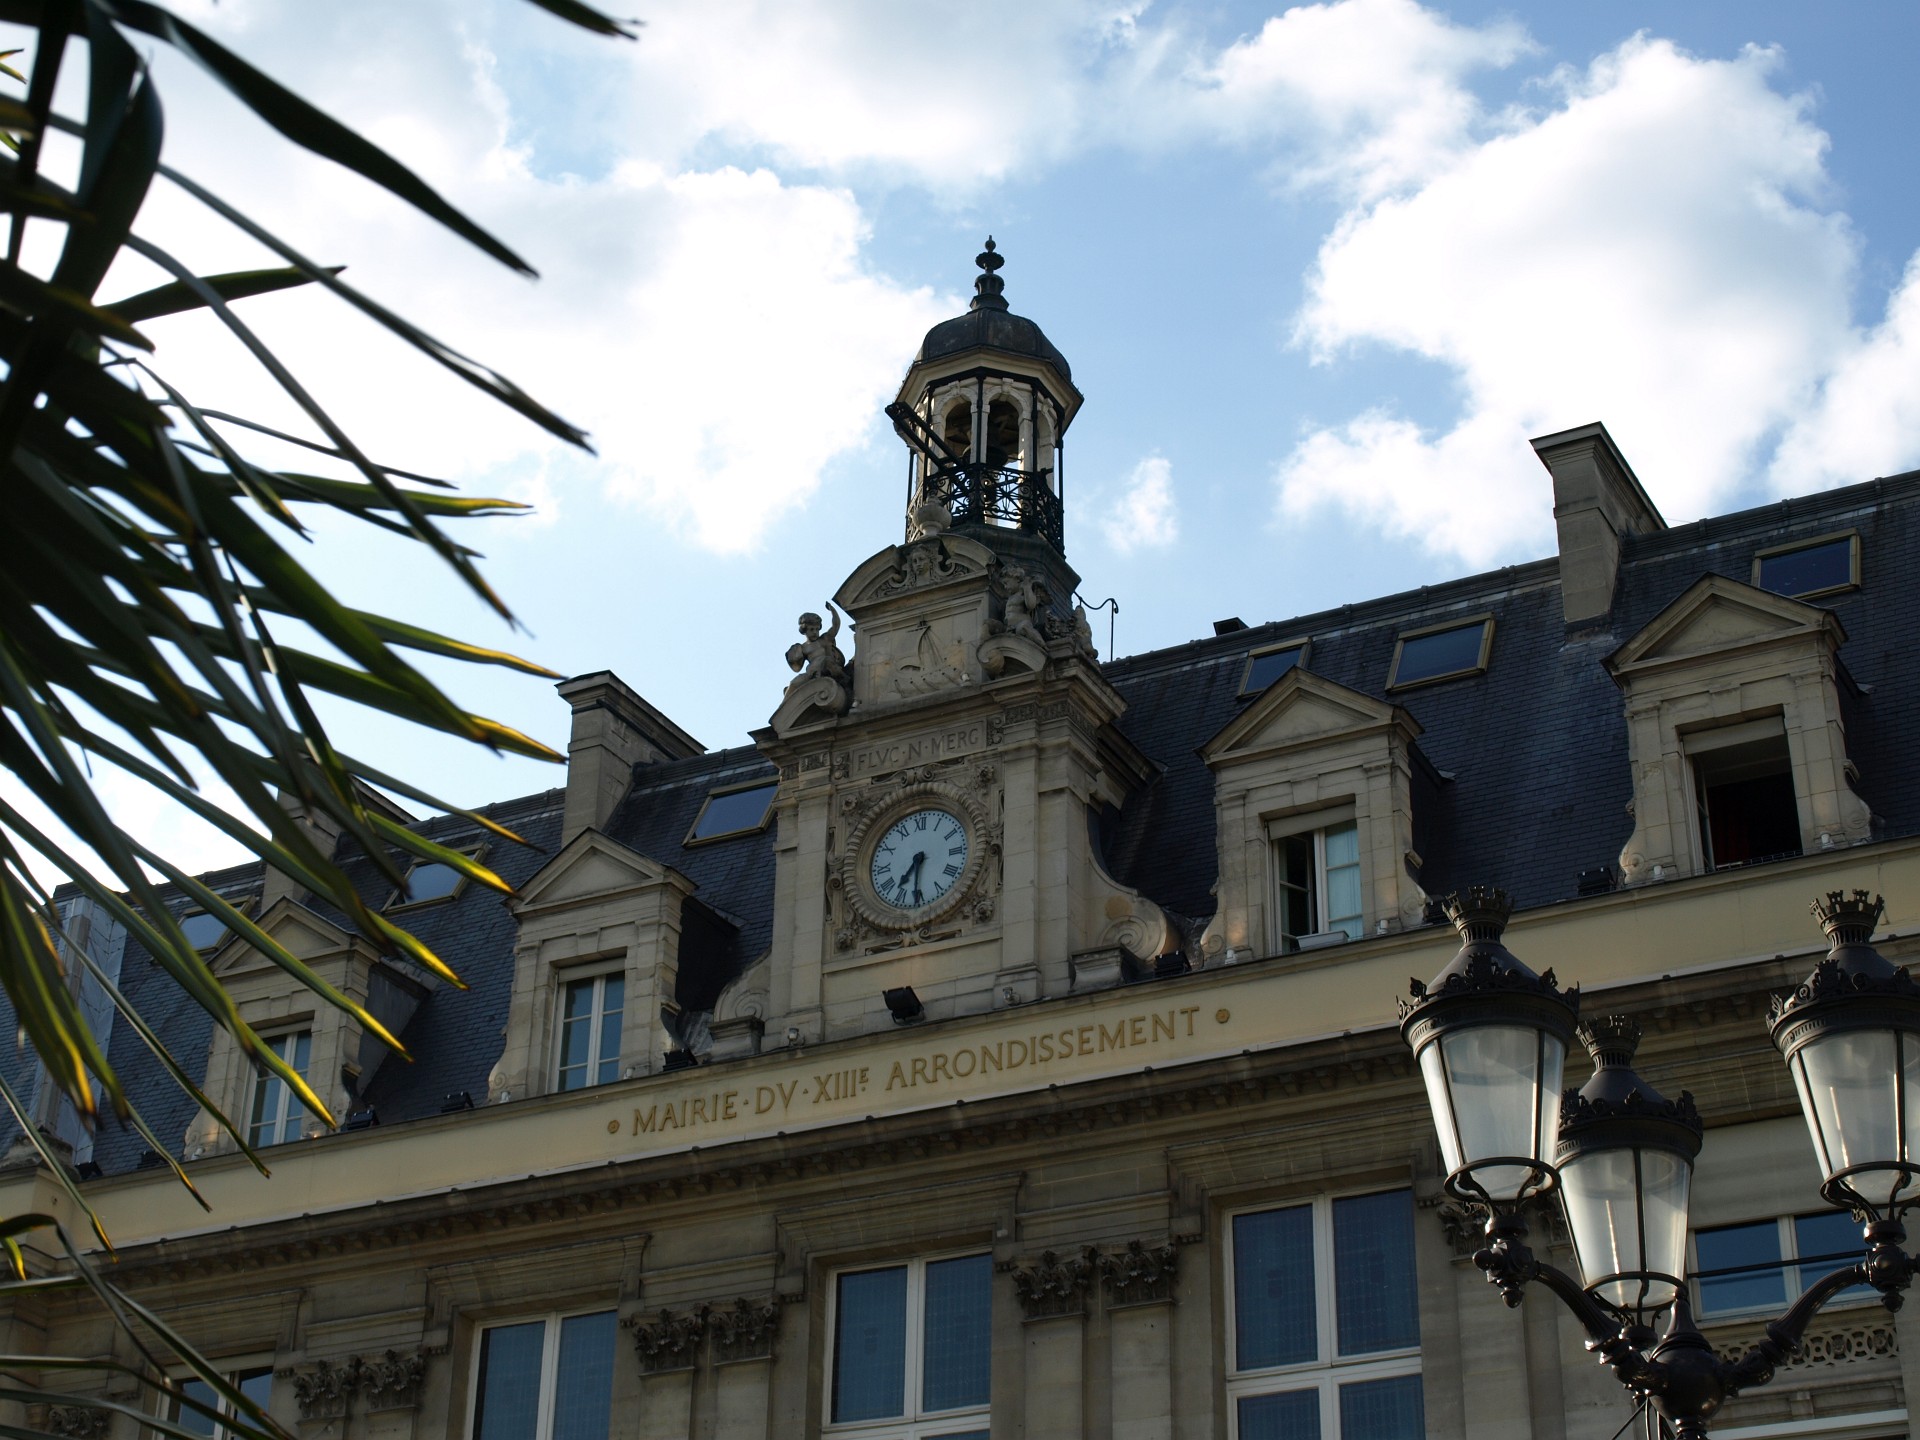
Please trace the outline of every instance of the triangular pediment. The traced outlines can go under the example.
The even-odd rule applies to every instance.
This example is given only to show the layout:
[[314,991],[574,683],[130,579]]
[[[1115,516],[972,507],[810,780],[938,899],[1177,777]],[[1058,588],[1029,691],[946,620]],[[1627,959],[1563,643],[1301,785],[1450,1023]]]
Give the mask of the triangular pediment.
[[1846,637],[1840,622],[1829,610],[1769,592],[1720,575],[1707,575],[1698,580],[1613,653],[1605,663],[1616,676],[1640,667],[1704,657],[1791,638],[1826,635],[1836,647]]
[[[254,920],[258,927],[296,958],[306,961],[337,955],[351,948],[357,936],[326,917],[289,898],[281,898]],[[224,976],[262,962],[259,952],[237,935],[229,934],[214,955],[211,969]]]
[[679,872],[612,840],[595,829],[583,830],[521,887],[513,908],[518,913],[596,900],[653,886],[672,885],[690,893],[696,886]]
[[1296,666],[1279,678],[1200,748],[1201,758],[1213,766],[1239,757],[1326,742],[1396,724],[1406,729],[1409,740],[1419,733],[1419,727],[1401,707],[1344,686]]

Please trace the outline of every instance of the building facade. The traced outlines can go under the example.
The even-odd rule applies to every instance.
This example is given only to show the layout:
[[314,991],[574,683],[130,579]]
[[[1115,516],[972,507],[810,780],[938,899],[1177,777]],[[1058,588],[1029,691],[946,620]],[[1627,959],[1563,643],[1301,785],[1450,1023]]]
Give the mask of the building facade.
[[[1668,1095],[1690,1089],[1709,1127],[1693,1187],[1695,1307],[1716,1346],[1736,1349],[1855,1239],[1828,1210],[1791,1084],[1764,1031],[1768,996],[1796,985],[1827,948],[1808,901],[1853,887],[1887,896],[1882,953],[1906,957],[1920,925],[1920,684],[1914,665],[1920,474],[1669,528],[1599,424],[1535,440],[1560,535],[1556,557],[1413,591],[1101,664],[1066,556],[1065,439],[1083,401],[1061,351],[1007,305],[990,243],[971,309],[928,333],[889,412],[911,455],[903,541],[859,562],[785,656],[794,675],[749,745],[711,752],[610,671],[561,684],[574,718],[566,786],[485,812],[534,843],[510,846],[457,817],[419,822],[440,843],[478,851],[517,888],[506,903],[424,863],[395,896],[365,857],[344,857],[472,987],[462,992],[375,950],[287,878],[248,867],[209,877],[278,939],[405,1039],[409,1065],[205,920],[196,931],[247,1020],[349,1120],[325,1135],[108,922],[72,908],[69,929],[166,1034],[273,1167],[264,1180],[93,1005],[111,1056],[213,1207],[204,1215],[135,1135],[83,1133],[40,1084],[34,1119],[65,1142],[120,1252],[115,1276],[223,1363],[302,1440],[743,1440],[747,1437],[1205,1440],[1609,1440],[1631,1407],[1546,1293],[1506,1310],[1471,1262],[1479,1234],[1447,1197],[1429,1110],[1393,1005],[1459,948],[1440,897],[1481,882],[1512,893],[1511,950],[1583,988],[1586,1010],[1639,1021],[1639,1070]],[[1798,1360],[1719,1417],[1721,1436],[1904,1437],[1914,1344],[1872,1296],[1830,1307]],[[9,1351],[132,1355],[97,1313],[57,1296],[7,1317]],[[6,1214],[68,1207],[18,1148],[0,1183]],[[129,1416],[70,1404],[25,1418],[69,1435],[134,1440]],[[1571,1270],[1564,1227],[1542,1209],[1535,1245]],[[32,1056],[14,1056],[15,1083],[36,1091]],[[131,1377],[100,1398],[138,1404]]]

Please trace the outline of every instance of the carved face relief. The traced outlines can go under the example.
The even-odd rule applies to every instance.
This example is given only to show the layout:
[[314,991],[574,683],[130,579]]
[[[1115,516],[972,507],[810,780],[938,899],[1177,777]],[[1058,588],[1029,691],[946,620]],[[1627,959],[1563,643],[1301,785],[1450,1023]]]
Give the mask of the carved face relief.
[[969,850],[969,839],[964,821],[946,809],[929,806],[904,815],[880,836],[869,864],[869,876],[874,892],[883,903],[904,912],[916,911],[944,899],[965,869]]

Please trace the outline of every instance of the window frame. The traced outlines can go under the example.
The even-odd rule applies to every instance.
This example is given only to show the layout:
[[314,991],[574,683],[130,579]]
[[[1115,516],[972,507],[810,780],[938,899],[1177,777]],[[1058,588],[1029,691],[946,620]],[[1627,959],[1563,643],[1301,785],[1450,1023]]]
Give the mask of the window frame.
[[[1677,736],[1687,765],[1696,856],[1700,873],[1711,874],[1805,855],[1805,840],[1800,827],[1799,786],[1794,773],[1793,748],[1783,713],[1776,712],[1730,723],[1686,730]],[[1780,769],[1766,771],[1766,776],[1783,775],[1792,793],[1793,828],[1797,847],[1792,851],[1777,851],[1737,860],[1718,860],[1713,847],[1711,792],[1733,782],[1715,778],[1716,756],[1724,760],[1727,751],[1751,751],[1760,745],[1776,743],[1780,746]]]
[[[628,1030],[628,1004],[626,960],[623,955],[596,962],[592,961],[554,970],[552,1053],[549,1080],[553,1094],[574,1094],[626,1078],[621,1072],[608,1081],[593,1080],[571,1090],[562,1089],[561,1080],[564,1028],[567,1021],[564,1002],[568,988],[575,983],[592,982],[597,996],[602,1002],[593,1010],[589,1031],[589,1053],[597,1056],[604,1017],[604,980],[616,976],[623,981],[621,1046],[614,1058],[616,1072],[621,1071]],[[589,1074],[597,1071],[600,1062],[597,1058],[589,1062]]]
[[1327,891],[1326,832],[1351,824],[1355,829],[1357,875],[1360,891],[1359,936],[1348,935],[1348,941],[1366,938],[1368,913],[1365,856],[1359,842],[1360,829],[1357,799],[1343,804],[1265,819],[1263,823],[1268,849],[1270,923],[1269,953],[1277,955],[1299,954],[1311,948],[1300,945],[1300,936],[1292,937],[1294,947],[1289,950],[1285,922],[1285,892],[1289,887],[1284,877],[1283,841],[1308,833],[1313,836],[1315,929],[1306,933],[1310,936],[1333,933],[1326,929],[1325,896]]
[[[708,791],[682,842],[682,848],[693,848],[764,831],[771,820],[773,804],[777,796],[779,782],[777,777],[762,778],[749,782],[716,787]],[[701,822],[716,799],[735,794],[764,788],[769,792],[766,806],[760,818],[755,824],[705,836],[698,835]]]
[[[1491,612],[1483,612],[1477,615],[1454,619],[1397,633],[1386,685],[1388,691],[1413,689],[1423,686],[1485,673],[1489,664],[1491,645],[1495,628],[1495,615]],[[1476,624],[1482,627],[1481,642],[1476,662],[1469,666],[1442,673],[1425,676],[1403,682],[1398,677],[1406,642],[1455,630],[1464,630]]]
[[[1222,1283],[1225,1300],[1223,1387],[1229,1440],[1239,1440],[1240,1400],[1313,1389],[1318,1395],[1320,1440],[1341,1440],[1338,1393],[1345,1384],[1413,1376],[1422,1379],[1424,1401],[1423,1351],[1420,1343],[1348,1358],[1339,1354],[1333,1214],[1335,1201],[1399,1192],[1407,1194],[1410,1206],[1415,1204],[1410,1185],[1366,1185],[1235,1205],[1223,1214]],[[1240,1301],[1235,1280],[1235,1221],[1239,1216],[1312,1207],[1315,1315],[1319,1354],[1314,1360],[1245,1370],[1238,1369]],[[1420,1328],[1417,1283],[1415,1287],[1415,1327]]]
[[[1756,551],[1751,565],[1750,582],[1755,588],[1792,599],[1805,600],[1857,590],[1861,584],[1861,553],[1860,534],[1856,528],[1797,540]],[[1764,561],[1782,556],[1823,547],[1841,540],[1849,541],[1848,579],[1841,583],[1807,591],[1787,592],[1771,590],[1760,582]]]
[[[924,1377],[925,1275],[928,1264],[986,1256],[989,1261],[989,1294],[991,1299],[992,1280],[991,1251],[976,1246],[896,1258],[849,1262],[832,1266],[826,1276],[823,1335],[824,1341],[820,1406],[822,1440],[933,1440],[966,1432],[970,1429],[991,1430],[992,1400],[992,1331],[988,1329],[989,1398],[986,1404],[926,1413],[918,1411]],[[832,1420],[840,1280],[843,1275],[899,1269],[907,1269],[907,1322],[901,1341],[906,1353],[901,1390],[909,1413],[901,1416],[842,1422]]]
[[[446,894],[418,899],[406,899],[407,889],[404,883],[395,889],[383,909],[383,913],[418,910],[437,905],[450,904],[460,898],[470,882],[470,877],[456,873],[454,886]],[[470,846],[447,847],[472,860],[482,861],[489,847],[484,843],[477,843]],[[424,866],[445,866],[446,862],[416,855],[403,875],[403,882]]]
[[[1242,669],[1240,683],[1235,697],[1244,701],[1262,693],[1269,686],[1263,686],[1256,689],[1249,688],[1255,662],[1262,657],[1297,648],[1300,653],[1294,665],[1288,670],[1306,667],[1312,641],[1312,636],[1302,636],[1276,643],[1269,644],[1248,652]],[[1284,671],[1267,684],[1277,683],[1288,672]]]
[[[253,918],[250,913],[258,897],[252,892],[240,895],[219,897],[244,917]],[[232,938],[235,932],[232,927],[223,922],[219,935],[210,944],[196,947],[196,953],[205,956],[213,955]],[[174,914],[175,924],[184,930],[186,922],[198,916],[213,914],[203,905],[192,903]]]
[[[1709,1233],[1772,1223],[1776,1226],[1776,1244],[1779,1258],[1774,1265],[1749,1272],[1757,1276],[1778,1272],[1782,1280],[1783,1300],[1723,1309],[1709,1309],[1700,1282],[1698,1248],[1699,1229],[1690,1226],[1687,1237],[1688,1283],[1691,1288],[1695,1315],[1701,1324],[1733,1323],[1771,1317],[1796,1301],[1808,1288],[1801,1270],[1796,1222],[1805,1218],[1846,1213],[1833,1210],[1799,1212],[1732,1221],[1703,1227]],[[1849,1309],[1879,1302],[1879,1294],[1867,1287],[1863,1294],[1829,1300],[1827,1308]],[[1864,1257],[1867,1243],[1862,1238],[1859,1252]],[[1794,1283],[1788,1284],[1787,1271],[1794,1271]],[[1815,1280],[1829,1272],[1823,1269]]]
[[491,1319],[476,1319],[472,1324],[466,1410],[462,1432],[466,1440],[475,1440],[485,1331],[539,1321],[545,1326],[542,1339],[541,1366],[537,1383],[535,1440],[551,1440],[558,1378],[558,1358],[562,1321],[582,1315],[608,1314],[614,1317],[615,1332],[612,1338],[614,1362],[609,1368],[609,1408],[618,1374],[620,1345],[618,1308],[612,1301],[531,1313],[507,1313]]
[[[261,1408],[271,1413],[273,1382],[275,1375],[275,1358],[270,1352],[265,1358],[248,1363],[236,1363],[230,1359],[217,1362],[221,1379],[239,1389],[247,1378],[264,1374],[268,1380],[267,1402]],[[215,1396],[217,1416],[212,1423],[211,1440],[234,1440],[223,1420],[234,1413],[225,1401]],[[166,1396],[162,1408],[162,1417],[170,1423],[183,1426],[183,1407],[177,1397]],[[174,1382],[182,1385],[195,1382],[200,1377],[177,1372],[170,1377]]]
[[[260,1148],[292,1143],[306,1138],[301,1118],[306,1112],[292,1089],[274,1072],[254,1065],[249,1071],[249,1082],[243,1110],[248,1146]],[[257,1037],[269,1048],[282,1040],[292,1042],[305,1035],[308,1042],[308,1057],[305,1067],[288,1063],[311,1084],[307,1071],[311,1066],[316,1038],[313,1016],[293,1018]],[[259,1123],[253,1116],[266,1087],[274,1084],[280,1085],[280,1112],[275,1124],[279,1138],[264,1143],[257,1138]],[[297,1127],[296,1133],[288,1135],[289,1126]]]

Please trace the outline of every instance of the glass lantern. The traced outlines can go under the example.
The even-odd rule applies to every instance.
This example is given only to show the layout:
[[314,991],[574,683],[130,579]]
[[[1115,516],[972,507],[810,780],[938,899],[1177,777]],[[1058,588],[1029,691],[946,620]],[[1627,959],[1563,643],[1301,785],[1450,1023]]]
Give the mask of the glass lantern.
[[1578,1033],[1595,1061],[1595,1074],[1579,1092],[1567,1095],[1561,1124],[1557,1162],[1569,1227],[1587,1288],[1608,1304],[1642,1317],[1671,1303],[1683,1281],[1691,1172],[1702,1143],[1702,1126],[1689,1093],[1668,1101],[1637,1075],[1630,1064],[1642,1033],[1638,1024],[1625,1016],[1608,1016],[1580,1026]]
[[1885,909],[1882,898],[1860,891],[1830,893],[1812,907],[1830,938],[1831,950],[1796,992],[1773,1000],[1770,1033],[1790,1069],[1825,1180],[1821,1193],[1832,1203],[1888,1217],[1920,1198],[1920,1121],[1913,1104],[1920,1096],[1920,988],[1903,967],[1895,967],[1868,943]]
[[1500,942],[1513,902],[1503,891],[1476,887],[1446,900],[1447,913],[1461,935],[1462,949],[1430,985],[1412,984],[1412,1001],[1402,1001],[1402,1034],[1419,1061],[1448,1175],[1448,1192],[1467,1200],[1509,1202],[1553,1188],[1552,1156],[1559,1124],[1565,1051],[1577,1018],[1578,989],[1562,993],[1551,973],[1536,976]]

